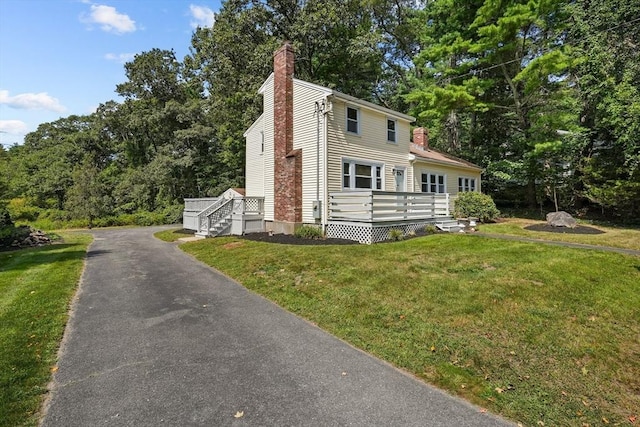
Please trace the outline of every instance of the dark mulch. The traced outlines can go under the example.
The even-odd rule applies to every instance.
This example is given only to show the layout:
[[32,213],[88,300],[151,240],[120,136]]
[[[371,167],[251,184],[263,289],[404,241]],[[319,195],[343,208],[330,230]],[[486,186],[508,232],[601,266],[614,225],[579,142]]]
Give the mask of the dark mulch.
[[272,243],[298,245],[350,245],[359,244],[358,242],[350,240],[333,238],[319,239],[310,239],[300,238],[293,235],[277,234],[271,234],[264,232],[266,233],[252,233],[241,236],[242,239]]
[[555,227],[548,224],[541,223],[543,224],[536,224],[524,227],[527,230],[569,234],[578,234],[591,235],[604,234],[605,232],[595,228],[581,225],[576,226],[575,228],[561,227]]

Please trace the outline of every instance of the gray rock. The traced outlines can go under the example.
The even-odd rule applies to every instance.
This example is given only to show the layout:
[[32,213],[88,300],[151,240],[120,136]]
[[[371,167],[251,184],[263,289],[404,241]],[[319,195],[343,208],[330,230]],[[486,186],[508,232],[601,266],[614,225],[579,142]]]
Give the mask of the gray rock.
[[563,227],[574,228],[577,226],[577,222],[571,215],[564,211],[557,212],[551,212],[546,215],[546,219],[548,224],[555,227]]

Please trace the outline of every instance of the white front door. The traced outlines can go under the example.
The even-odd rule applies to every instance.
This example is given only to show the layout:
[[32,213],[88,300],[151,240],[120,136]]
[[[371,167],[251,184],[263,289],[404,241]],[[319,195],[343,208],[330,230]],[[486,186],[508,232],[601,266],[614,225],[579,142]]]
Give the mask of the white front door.
[[395,170],[395,191],[398,192],[405,192],[406,190],[406,171],[404,168],[396,167]]

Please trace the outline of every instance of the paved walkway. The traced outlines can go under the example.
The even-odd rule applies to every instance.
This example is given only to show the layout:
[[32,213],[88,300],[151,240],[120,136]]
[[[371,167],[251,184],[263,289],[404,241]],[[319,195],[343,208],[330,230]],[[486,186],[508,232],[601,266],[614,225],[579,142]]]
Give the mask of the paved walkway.
[[95,230],[80,289],[61,349],[61,356],[43,422],[43,426],[223,426],[227,425],[286,426],[506,426],[510,424],[458,399],[451,397],[352,347],[260,297],[182,252],[174,245],[161,242],[151,236],[158,228]]
[[532,243],[540,243],[558,246],[582,249],[597,250],[611,252],[615,252],[630,255],[640,256],[640,251],[636,250],[604,246],[575,243],[540,239],[529,238],[520,236],[507,235],[492,233],[477,232],[472,235],[482,236],[492,238],[514,241],[518,241]]

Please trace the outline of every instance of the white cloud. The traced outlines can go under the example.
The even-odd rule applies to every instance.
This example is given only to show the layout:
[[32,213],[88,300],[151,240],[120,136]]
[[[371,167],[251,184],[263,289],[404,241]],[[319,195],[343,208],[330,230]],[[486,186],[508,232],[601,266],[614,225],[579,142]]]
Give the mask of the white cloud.
[[19,120],[0,120],[0,132],[9,134],[20,135],[25,134],[28,130],[27,125],[23,122]]
[[47,110],[55,112],[63,112],[67,109],[59,103],[59,100],[50,96],[46,92],[36,93],[26,93],[10,96],[8,90],[0,90],[0,104],[5,104],[12,108],[32,110]]
[[88,16],[83,15],[81,19],[83,22],[91,24],[98,24],[103,31],[109,32],[117,34],[122,34],[136,31],[136,26],[135,21],[131,19],[128,15],[120,13],[114,7],[96,4],[91,4],[91,10]]
[[193,19],[191,23],[192,28],[205,27],[212,27],[215,21],[215,14],[210,8],[203,6],[192,5],[190,7],[190,12]]
[[134,53],[123,53],[117,54],[111,53],[107,53],[104,57],[108,60],[117,62],[123,64],[124,64],[133,60],[135,55]]

